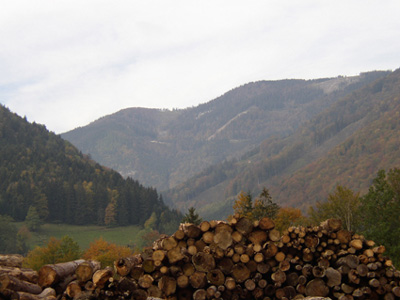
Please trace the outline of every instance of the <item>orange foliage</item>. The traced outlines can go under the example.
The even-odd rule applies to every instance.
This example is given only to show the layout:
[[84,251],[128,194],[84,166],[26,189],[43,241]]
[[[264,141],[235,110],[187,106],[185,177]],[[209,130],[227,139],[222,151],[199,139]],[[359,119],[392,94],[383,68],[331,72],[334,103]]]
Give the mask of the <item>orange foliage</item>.
[[118,258],[129,256],[133,254],[131,249],[127,247],[123,246],[119,246],[113,243],[106,242],[101,236],[101,238],[91,243],[89,248],[85,251],[82,257],[88,260],[96,260],[101,262],[102,267],[108,266],[112,266],[115,260],[120,259]]
[[306,226],[307,220],[307,218],[303,216],[301,210],[297,208],[289,207],[282,207],[284,208],[280,208],[275,219],[274,220],[276,229],[277,229],[281,232],[282,232],[287,229],[291,226],[300,226],[298,225]]

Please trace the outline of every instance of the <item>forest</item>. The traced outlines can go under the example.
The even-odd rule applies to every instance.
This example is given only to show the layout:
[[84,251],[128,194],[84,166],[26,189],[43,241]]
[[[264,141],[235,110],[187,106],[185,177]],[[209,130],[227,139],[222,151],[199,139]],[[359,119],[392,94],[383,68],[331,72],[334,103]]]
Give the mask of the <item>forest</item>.
[[102,166],[91,159],[88,155],[84,155],[71,144],[60,137],[50,132],[42,125],[31,123],[11,112],[6,107],[0,106],[0,210],[2,215],[6,215],[17,221],[24,221],[29,213],[35,213],[44,222],[82,225],[93,224],[112,226],[117,225],[143,225],[155,212],[156,218],[155,229],[165,232],[172,232],[182,218],[181,212],[169,209],[164,203],[161,195],[153,188],[144,186],[136,180],[130,178],[124,179],[118,172]]

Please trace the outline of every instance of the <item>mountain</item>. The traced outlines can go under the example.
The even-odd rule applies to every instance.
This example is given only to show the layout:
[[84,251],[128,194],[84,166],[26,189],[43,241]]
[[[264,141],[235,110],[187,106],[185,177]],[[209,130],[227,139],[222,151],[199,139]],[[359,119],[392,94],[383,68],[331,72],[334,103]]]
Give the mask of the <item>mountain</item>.
[[159,190],[167,190],[175,187],[210,167],[228,160],[238,158],[258,146],[263,141],[272,137],[279,139],[289,136],[302,124],[326,109],[346,95],[386,75],[388,72],[371,72],[352,77],[342,77],[311,80],[289,80],[252,82],[232,90],[214,100],[196,107],[173,111],[141,108],[130,108],[102,118],[88,125],[60,135],[73,144],[84,153],[88,153],[96,161],[119,172],[124,176],[131,176],[146,185],[155,186]]
[[327,195],[339,184],[364,193],[380,169],[388,169],[400,166],[400,69],[379,78],[371,83],[352,92],[341,98],[326,109],[307,121],[292,133],[285,137],[270,137],[237,160],[229,160],[210,167],[164,194],[168,200],[176,206],[184,209],[193,205],[204,218],[222,218],[231,212],[234,199],[241,190],[258,194],[264,186],[269,189],[274,200],[283,206],[295,206],[305,210],[317,201],[327,199]]
[[142,225],[155,212],[159,228],[175,228],[183,216],[176,211],[170,210],[165,204],[154,188],[145,187],[137,181],[130,178],[125,179],[118,173],[95,162],[75,148],[72,144],[64,140],[59,136],[50,132],[42,125],[31,123],[15,114],[0,104],[0,211],[2,215],[8,215],[18,221],[24,220],[30,207],[34,206],[42,219],[48,222],[60,222],[72,224],[91,224],[120,225],[135,224]]

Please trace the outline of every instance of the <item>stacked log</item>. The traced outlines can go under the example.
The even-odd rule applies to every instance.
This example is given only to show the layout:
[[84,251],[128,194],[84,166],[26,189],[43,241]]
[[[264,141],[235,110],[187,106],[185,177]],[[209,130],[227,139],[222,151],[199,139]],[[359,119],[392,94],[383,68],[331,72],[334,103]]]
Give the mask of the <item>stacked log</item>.
[[191,224],[181,224],[180,228],[171,236],[165,236],[154,242],[153,247],[145,249],[142,253],[115,261],[114,268],[101,269],[97,262],[79,261],[45,266],[40,270],[36,282],[21,288],[16,276],[2,273],[3,278],[8,275],[7,280],[0,280],[0,293],[4,298],[32,300],[71,299],[132,299],[136,300],[155,299],[192,299],[196,300],[217,299],[260,299],[264,300],[277,299],[336,299],[345,300],[382,299],[387,300],[400,298],[400,272],[395,269],[390,259],[384,256],[385,248],[374,243],[357,234],[341,229],[340,221],[331,219],[315,227],[290,227],[281,235],[275,228],[274,222],[266,217],[254,223],[248,219],[236,217],[230,223],[219,221],[205,221],[198,226]]
[[140,299],[148,297],[157,297],[165,299],[192,299],[196,300],[211,299],[304,299],[308,297],[328,297],[341,300],[368,299],[400,299],[400,272],[395,269],[391,261],[383,255],[386,248],[366,239],[362,236],[342,229],[340,220],[331,219],[315,227],[290,227],[282,236],[276,229],[273,221],[267,218],[254,222],[248,219],[236,217],[230,223],[219,221],[203,222],[198,226],[191,224],[181,224],[179,230],[169,237],[164,237],[154,243],[153,247],[134,257],[123,258],[115,262],[115,269],[120,278],[108,292],[109,299],[121,297]]

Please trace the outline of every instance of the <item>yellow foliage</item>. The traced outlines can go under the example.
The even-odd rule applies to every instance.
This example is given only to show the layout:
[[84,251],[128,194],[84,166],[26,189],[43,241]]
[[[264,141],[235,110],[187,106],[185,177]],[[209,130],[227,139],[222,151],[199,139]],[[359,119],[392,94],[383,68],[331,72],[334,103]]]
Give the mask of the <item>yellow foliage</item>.
[[275,228],[281,232],[282,232],[291,226],[306,226],[307,224],[307,218],[303,216],[301,210],[297,208],[287,207],[282,207],[284,208],[280,208],[274,220],[275,224]]
[[63,262],[72,261],[80,258],[81,251],[80,253],[79,245],[68,236],[64,236],[61,240],[51,237],[47,245],[43,247],[37,247],[28,253],[27,257],[24,260],[24,267],[31,268],[35,270],[39,270],[43,265],[50,264],[54,264]]
[[129,248],[124,246],[119,246],[113,243],[106,242],[101,236],[101,238],[91,243],[89,248],[83,253],[83,258],[89,260],[96,260],[101,262],[102,267],[113,266],[114,261],[122,257],[126,257],[132,255],[133,251]]

